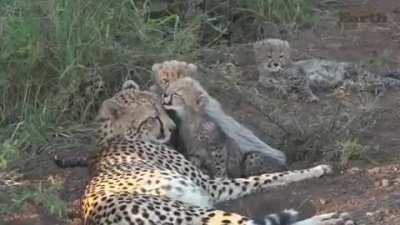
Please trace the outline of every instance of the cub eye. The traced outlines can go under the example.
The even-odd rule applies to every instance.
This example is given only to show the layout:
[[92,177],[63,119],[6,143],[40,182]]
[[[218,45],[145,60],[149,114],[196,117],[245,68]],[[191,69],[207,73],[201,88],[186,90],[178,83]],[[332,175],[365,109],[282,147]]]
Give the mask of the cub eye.
[[280,55],[280,58],[283,58],[284,56],[285,55]]
[[272,55],[270,55],[266,56],[270,59],[272,59]]

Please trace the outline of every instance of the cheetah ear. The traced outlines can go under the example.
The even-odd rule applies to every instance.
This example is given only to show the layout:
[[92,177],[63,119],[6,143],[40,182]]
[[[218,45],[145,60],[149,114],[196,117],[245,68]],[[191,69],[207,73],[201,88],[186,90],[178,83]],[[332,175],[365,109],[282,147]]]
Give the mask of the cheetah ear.
[[127,89],[131,89],[138,90],[140,89],[138,84],[132,80],[127,80],[123,83],[122,88],[122,90]]
[[103,118],[107,119],[108,118],[112,120],[110,121],[114,121],[120,118],[124,113],[124,107],[122,106],[117,102],[113,99],[108,99],[104,101],[100,109],[98,119]]

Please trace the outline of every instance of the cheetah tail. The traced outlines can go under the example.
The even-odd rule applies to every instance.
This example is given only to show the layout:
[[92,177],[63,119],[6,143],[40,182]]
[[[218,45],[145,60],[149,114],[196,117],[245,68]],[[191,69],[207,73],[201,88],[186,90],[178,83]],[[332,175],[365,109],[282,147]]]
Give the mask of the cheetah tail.
[[254,219],[252,220],[254,224],[259,225],[294,225],[297,221],[298,223],[298,212],[292,209],[288,209],[290,210],[284,210],[278,213],[274,214],[270,214],[260,220],[261,219]]
[[88,161],[87,156],[70,157],[60,158],[56,155],[54,157],[54,161],[57,166],[61,168],[65,168],[80,167],[87,167],[88,163],[86,162]]
[[228,224],[233,225],[295,225],[296,222],[298,222],[298,212],[292,209],[284,210],[278,213],[272,214],[267,215],[261,218],[246,218],[238,214],[221,211],[220,210],[212,211],[204,215],[199,215],[202,217],[201,219],[204,225],[224,225]]

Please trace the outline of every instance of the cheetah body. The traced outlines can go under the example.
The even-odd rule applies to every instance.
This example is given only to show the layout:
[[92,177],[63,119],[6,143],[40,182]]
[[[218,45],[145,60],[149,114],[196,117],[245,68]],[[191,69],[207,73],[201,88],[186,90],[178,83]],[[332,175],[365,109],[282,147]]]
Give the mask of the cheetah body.
[[[133,88],[127,88],[104,102],[99,114],[100,128],[98,134],[98,151],[93,153],[89,159],[90,179],[86,187],[82,202],[84,221],[85,225],[101,225],[105,224],[118,225],[145,225],[164,224],[193,225],[202,224],[206,225],[241,224],[245,225],[268,224],[286,225],[295,224],[297,212],[290,210],[267,216],[259,221],[254,220],[240,215],[213,209],[213,204],[217,202],[236,198],[253,192],[321,176],[330,171],[330,166],[322,165],[304,170],[267,174],[245,178],[231,179],[223,178],[211,179],[188,161],[181,154],[165,145],[168,141],[172,130],[175,126],[153,94]],[[322,222],[311,225],[326,225]]]

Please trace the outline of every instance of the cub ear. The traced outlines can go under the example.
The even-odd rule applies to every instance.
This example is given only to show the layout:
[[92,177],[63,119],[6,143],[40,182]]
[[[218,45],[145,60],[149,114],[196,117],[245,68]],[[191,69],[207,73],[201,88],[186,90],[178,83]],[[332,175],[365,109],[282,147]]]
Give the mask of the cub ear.
[[139,90],[140,89],[138,84],[132,80],[127,80],[123,83],[122,88],[122,90],[127,89],[131,89],[131,88],[135,90]]
[[157,63],[152,66],[152,71],[156,73],[162,68],[163,64],[161,63]]
[[108,99],[104,101],[101,107],[99,112],[98,119],[104,118],[106,119],[108,118],[112,120],[110,121],[114,121],[118,119],[123,115],[124,111],[124,107],[123,107],[117,102],[113,99]]
[[284,40],[283,43],[286,48],[290,48],[290,45],[288,41]]
[[196,65],[194,64],[189,63],[188,65],[187,63],[187,69],[189,73],[190,74],[192,75],[197,73],[198,69]]
[[153,77],[155,80],[155,81],[157,84],[160,83],[160,72],[163,67],[163,64],[161,63],[157,63],[152,66]]

